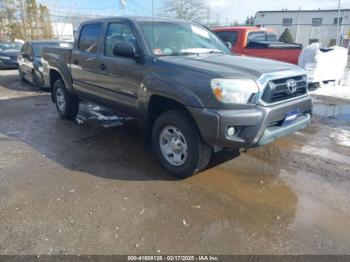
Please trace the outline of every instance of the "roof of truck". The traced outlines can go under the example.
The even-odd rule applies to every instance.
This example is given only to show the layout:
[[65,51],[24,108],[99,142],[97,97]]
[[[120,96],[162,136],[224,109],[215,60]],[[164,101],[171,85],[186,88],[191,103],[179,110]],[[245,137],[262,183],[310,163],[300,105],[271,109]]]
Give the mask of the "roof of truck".
[[222,27],[216,27],[211,29],[214,31],[262,31],[273,32],[273,29],[269,28],[262,27],[248,26],[226,26]]
[[44,43],[42,44],[49,43],[64,43],[68,41],[58,40],[31,40],[27,41],[27,42],[35,44],[36,43]]
[[191,21],[186,21],[186,20],[170,18],[161,17],[157,17],[139,16],[110,16],[108,17],[104,17],[88,20],[83,23],[86,23],[95,22],[113,20],[121,20],[137,22],[182,22],[186,22],[191,23]]

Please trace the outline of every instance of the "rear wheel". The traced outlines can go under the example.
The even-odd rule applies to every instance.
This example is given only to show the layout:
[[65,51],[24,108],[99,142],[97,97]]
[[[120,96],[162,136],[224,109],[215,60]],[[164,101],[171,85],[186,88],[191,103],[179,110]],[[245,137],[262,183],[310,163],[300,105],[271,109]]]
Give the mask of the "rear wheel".
[[175,111],[168,111],[159,116],[154,123],[152,135],[153,147],[163,167],[169,172],[181,178],[185,178],[193,175],[203,170],[209,163],[211,155],[211,146],[203,142],[193,121],[187,114],[186,112],[179,110]]
[[77,98],[69,94],[67,90],[63,81],[61,80],[57,80],[54,85],[54,98],[56,106],[57,109],[61,117],[65,119],[74,119],[76,116],[79,110],[79,102]]

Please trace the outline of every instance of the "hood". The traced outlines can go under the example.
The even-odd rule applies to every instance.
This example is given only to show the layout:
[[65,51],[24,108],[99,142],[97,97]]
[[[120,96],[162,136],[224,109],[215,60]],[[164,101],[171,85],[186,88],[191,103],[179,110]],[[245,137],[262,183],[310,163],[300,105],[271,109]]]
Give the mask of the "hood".
[[231,78],[240,77],[258,79],[262,74],[269,73],[273,73],[281,71],[300,69],[300,68],[292,64],[275,61],[273,60],[250,57],[236,55],[218,54],[204,54],[206,55],[176,56],[169,56],[159,57],[159,60],[197,71],[205,71],[209,74],[214,74],[218,76],[216,77]]
[[4,51],[0,51],[0,55],[2,55],[12,57],[17,57],[17,56],[19,52],[18,50],[2,50]]

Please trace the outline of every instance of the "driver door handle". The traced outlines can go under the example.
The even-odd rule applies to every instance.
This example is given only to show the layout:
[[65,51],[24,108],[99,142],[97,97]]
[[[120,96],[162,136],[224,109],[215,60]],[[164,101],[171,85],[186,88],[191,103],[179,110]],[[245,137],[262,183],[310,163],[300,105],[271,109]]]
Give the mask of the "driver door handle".
[[102,70],[106,70],[107,68],[107,67],[103,62],[100,66],[101,71]]

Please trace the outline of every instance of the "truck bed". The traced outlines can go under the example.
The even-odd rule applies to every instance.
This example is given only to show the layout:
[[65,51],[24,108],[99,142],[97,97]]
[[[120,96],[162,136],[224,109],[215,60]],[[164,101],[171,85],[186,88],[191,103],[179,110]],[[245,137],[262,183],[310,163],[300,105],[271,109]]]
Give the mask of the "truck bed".
[[51,63],[56,62],[65,63],[68,65],[70,61],[72,50],[71,48],[53,47],[44,47],[42,55],[42,58],[51,64]]
[[71,58],[72,50],[71,48],[53,47],[44,47],[42,54],[42,62],[44,71],[43,72],[44,77],[48,82],[50,78],[49,73],[50,75],[50,68],[59,68],[62,79],[68,84],[68,81],[71,82],[71,73],[70,62]]
[[248,47],[251,48],[263,48],[282,49],[302,49],[302,45],[301,44],[293,43],[275,42],[250,42]]

